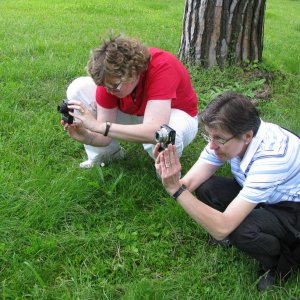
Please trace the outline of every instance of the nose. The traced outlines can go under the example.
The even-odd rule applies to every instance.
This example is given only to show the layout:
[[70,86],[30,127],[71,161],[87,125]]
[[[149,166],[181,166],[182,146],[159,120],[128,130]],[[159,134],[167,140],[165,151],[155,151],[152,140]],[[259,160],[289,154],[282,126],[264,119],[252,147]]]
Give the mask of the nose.
[[220,147],[216,145],[212,139],[209,143],[209,145],[210,149],[214,150],[219,148]]

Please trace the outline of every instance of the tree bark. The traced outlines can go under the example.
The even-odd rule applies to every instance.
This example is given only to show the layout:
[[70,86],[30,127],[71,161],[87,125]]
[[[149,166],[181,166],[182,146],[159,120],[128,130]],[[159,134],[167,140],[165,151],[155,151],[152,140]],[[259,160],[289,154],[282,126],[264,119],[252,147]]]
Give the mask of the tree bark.
[[215,65],[223,66],[227,64],[241,65],[256,62],[260,62],[262,58],[263,44],[264,19],[266,0],[186,0],[183,21],[181,40],[179,51],[179,57],[183,62],[200,64],[205,67],[209,68]]

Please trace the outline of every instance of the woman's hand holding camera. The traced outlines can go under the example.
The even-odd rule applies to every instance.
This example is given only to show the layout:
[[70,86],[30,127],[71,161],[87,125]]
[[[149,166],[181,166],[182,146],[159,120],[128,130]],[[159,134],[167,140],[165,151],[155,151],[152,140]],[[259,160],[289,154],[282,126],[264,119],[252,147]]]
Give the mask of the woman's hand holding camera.
[[[79,142],[84,143],[85,143],[86,138],[87,134],[88,131],[83,127],[81,123],[77,123],[69,124],[64,123],[64,130],[68,132],[69,136]],[[63,124],[63,121],[62,122]]]
[[76,114],[73,112],[69,111],[69,114],[76,118],[80,120],[83,127],[87,129],[92,131],[96,131],[97,124],[97,120],[96,119],[91,112],[84,104],[79,101],[73,100],[69,100],[68,104],[68,108],[76,110],[80,114]]
[[179,178],[181,170],[181,165],[176,150],[176,146],[169,144],[167,148],[163,152],[159,152],[160,145],[161,144],[157,143],[154,149],[155,167],[162,180],[163,185],[170,195],[173,195],[178,189],[181,185]]
[[[63,104],[62,105],[58,107],[60,112],[64,114],[62,118],[61,123],[64,127],[64,130],[67,131],[70,137],[82,143],[86,143],[87,138],[92,139],[89,137],[90,131],[85,128],[84,124],[81,118],[84,112],[86,112],[94,118],[91,114],[89,110],[84,107],[79,101],[72,100],[72,101],[65,100]],[[73,122],[73,118],[72,117],[72,122],[68,122],[67,119],[69,120],[70,116],[80,120],[82,122]],[[75,115],[74,110],[75,109],[80,112],[80,114],[76,113]],[[84,118],[88,118],[90,117],[86,117]]]

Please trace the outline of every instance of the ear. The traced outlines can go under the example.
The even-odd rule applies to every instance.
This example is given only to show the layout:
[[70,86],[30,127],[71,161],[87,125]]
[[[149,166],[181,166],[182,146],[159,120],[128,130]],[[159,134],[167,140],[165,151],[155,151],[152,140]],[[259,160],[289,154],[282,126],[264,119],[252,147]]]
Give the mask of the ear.
[[244,138],[245,144],[249,144],[251,141],[253,137],[253,132],[254,131],[250,130],[244,134]]

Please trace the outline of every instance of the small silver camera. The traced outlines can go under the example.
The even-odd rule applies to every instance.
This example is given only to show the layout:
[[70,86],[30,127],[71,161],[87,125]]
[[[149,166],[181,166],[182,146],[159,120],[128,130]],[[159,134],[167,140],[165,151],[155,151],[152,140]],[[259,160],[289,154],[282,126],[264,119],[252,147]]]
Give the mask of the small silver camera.
[[165,124],[164,123],[161,127],[161,129],[155,133],[155,138],[156,142],[160,144],[159,152],[162,151],[167,148],[169,144],[175,144],[176,131],[172,129],[172,128]]

